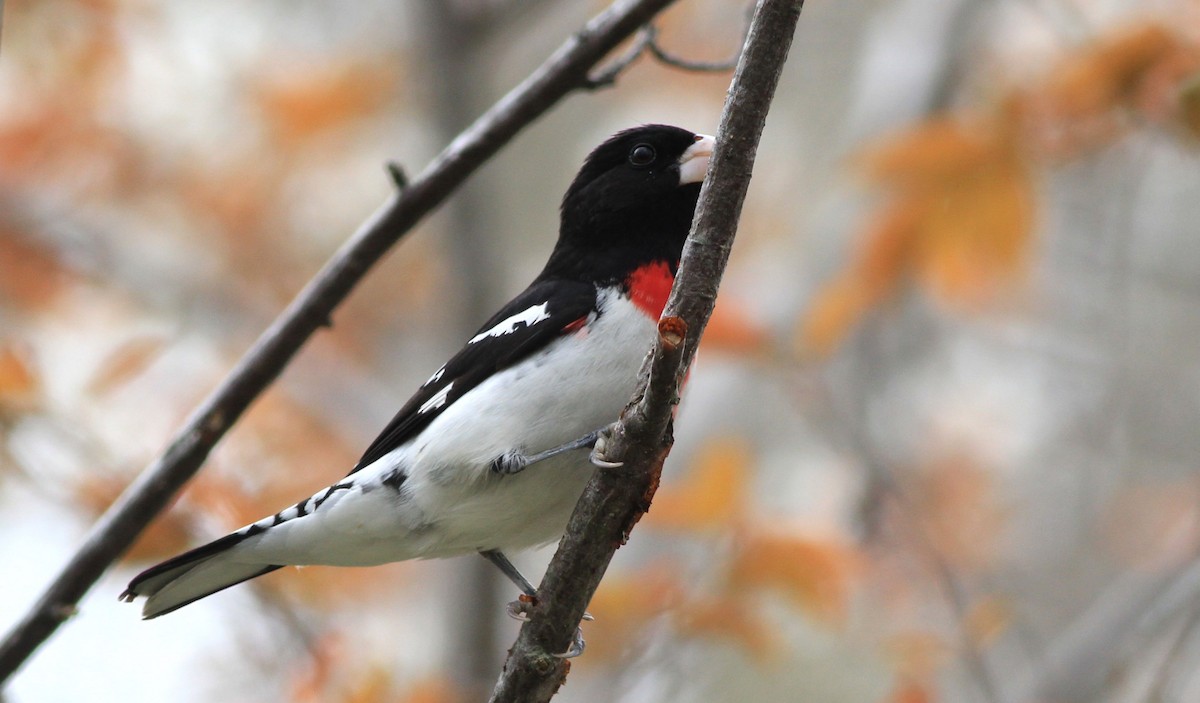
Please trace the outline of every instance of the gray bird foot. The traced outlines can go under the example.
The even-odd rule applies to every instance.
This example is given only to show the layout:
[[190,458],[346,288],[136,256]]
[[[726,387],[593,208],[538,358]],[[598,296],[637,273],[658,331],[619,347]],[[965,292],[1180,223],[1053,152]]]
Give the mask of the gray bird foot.
[[503,475],[510,475],[518,473],[524,470],[530,463],[529,458],[521,453],[514,451],[510,451],[493,460],[490,467],[492,473]]
[[518,599],[507,604],[505,610],[506,614],[513,619],[523,622],[528,622],[530,619],[530,614],[536,603],[535,597],[530,595],[522,594]]
[[503,475],[510,475],[518,473],[532,465],[570,451],[594,447],[600,435],[600,429],[575,440],[542,452],[526,455],[517,450],[509,451],[493,460],[490,467],[492,472]]
[[[507,604],[505,610],[506,614],[513,619],[525,622],[530,621],[530,614],[537,601],[535,596],[522,594],[518,599]],[[590,622],[596,619],[589,613],[585,612],[581,619]]]
[[[518,600],[509,603],[506,607],[506,613],[511,617],[522,622],[529,622],[532,608],[536,605],[536,597],[521,595]],[[567,650],[561,653],[551,653],[556,658],[568,659],[580,656],[585,650],[586,642],[583,636],[581,627],[577,627],[570,645]],[[593,616],[585,612],[582,618],[585,621],[595,621]]]
[[606,435],[601,432],[596,432],[596,439],[592,447],[592,451],[589,458],[591,463],[598,468],[615,469],[623,466],[625,462],[616,462],[610,461],[605,458],[608,443]]
[[586,644],[582,634],[582,629],[577,627],[571,644],[565,652],[559,653],[553,653],[551,656],[562,659],[568,659],[577,657],[583,654]]

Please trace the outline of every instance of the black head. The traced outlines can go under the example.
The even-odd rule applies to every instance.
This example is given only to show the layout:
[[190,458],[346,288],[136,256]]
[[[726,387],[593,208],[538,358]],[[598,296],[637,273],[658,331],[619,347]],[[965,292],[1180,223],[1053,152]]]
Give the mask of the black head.
[[675,268],[690,226],[713,143],[712,138],[667,125],[647,125],[619,132],[592,151],[563,198],[559,239],[543,275],[597,280],[620,279],[642,263],[661,260]]

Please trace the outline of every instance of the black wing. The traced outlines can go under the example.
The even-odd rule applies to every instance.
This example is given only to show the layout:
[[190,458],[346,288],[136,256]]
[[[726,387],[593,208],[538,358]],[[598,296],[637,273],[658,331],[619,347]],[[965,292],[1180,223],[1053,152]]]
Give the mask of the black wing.
[[536,282],[506,305],[482,326],[475,336],[413,395],[364,453],[351,474],[372,463],[411,439],[454,402],[491,375],[512,365],[546,346],[555,339],[578,328],[596,309],[596,290],[593,284],[578,281],[544,280]]

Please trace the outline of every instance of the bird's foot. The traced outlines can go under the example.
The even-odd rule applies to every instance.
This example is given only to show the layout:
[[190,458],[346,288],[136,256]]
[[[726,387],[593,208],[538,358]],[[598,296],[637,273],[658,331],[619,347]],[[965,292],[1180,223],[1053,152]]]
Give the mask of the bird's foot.
[[608,446],[607,434],[602,431],[596,433],[596,438],[592,446],[592,450],[589,458],[591,463],[598,468],[611,469],[616,469],[624,466],[624,461],[613,462],[605,458]]
[[532,465],[566,452],[582,449],[590,449],[594,447],[602,431],[598,430],[572,441],[545,451],[532,454],[524,454],[518,450],[511,450],[493,460],[491,464],[491,472],[503,475],[510,475],[518,473]]
[[510,475],[518,473],[522,471],[531,463],[528,457],[516,451],[510,451],[498,457],[492,461],[490,468],[492,473],[503,475]]
[[530,614],[537,601],[535,596],[525,594],[521,594],[518,599],[507,604],[505,610],[507,615],[512,618],[527,623],[530,619]]
[[[517,600],[506,604],[506,614],[514,619],[524,622],[529,622],[532,609],[537,605],[537,598],[523,593]],[[586,645],[581,628],[577,627],[570,645],[567,650],[561,653],[552,653],[553,657],[567,659],[577,657],[583,653]],[[594,617],[590,614],[585,612],[582,617],[582,621],[594,621]]]
[[576,627],[572,642],[566,651],[561,653],[553,653],[551,656],[562,659],[568,659],[580,656],[584,651],[586,643],[583,637],[581,628]]
[[[506,614],[516,620],[525,621],[529,620],[529,614],[536,605],[537,601],[536,595],[521,594],[516,601],[512,601],[506,605]],[[596,619],[588,612],[584,612],[581,619],[583,621],[591,622]]]

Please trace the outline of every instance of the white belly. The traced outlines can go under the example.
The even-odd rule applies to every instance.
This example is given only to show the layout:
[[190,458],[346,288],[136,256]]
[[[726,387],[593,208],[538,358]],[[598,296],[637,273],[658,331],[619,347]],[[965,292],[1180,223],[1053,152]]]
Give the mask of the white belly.
[[[336,492],[310,515],[272,527],[248,548],[268,563],[365,565],[416,558],[440,557],[488,549],[519,549],[551,542],[560,536],[577,500],[592,473],[587,449],[561,454],[508,476],[491,471],[492,461],[512,450],[533,454],[565,444],[614,421],[633,393],[638,371],[653,338],[655,324],[627,300],[615,295],[600,299],[600,316],[584,330],[565,336],[540,353],[488,379],[449,406],[414,439],[351,476],[353,488]],[[399,467],[407,474],[399,493],[380,482]]]
[[406,449],[413,505],[432,529],[428,556],[495,548],[520,548],[543,544],[559,538],[579,496],[592,473],[587,450],[574,451],[531,466],[516,475],[499,475],[491,471],[491,461],[514,448],[529,454],[557,447],[613,422],[632,394],[639,368],[653,338],[654,323],[624,299],[601,300],[601,314],[589,332],[569,335],[528,361],[492,377],[447,409]]

